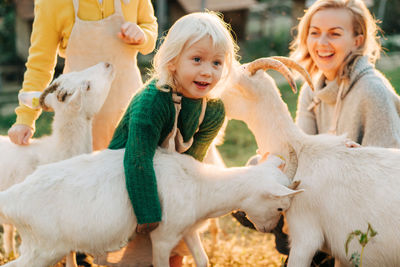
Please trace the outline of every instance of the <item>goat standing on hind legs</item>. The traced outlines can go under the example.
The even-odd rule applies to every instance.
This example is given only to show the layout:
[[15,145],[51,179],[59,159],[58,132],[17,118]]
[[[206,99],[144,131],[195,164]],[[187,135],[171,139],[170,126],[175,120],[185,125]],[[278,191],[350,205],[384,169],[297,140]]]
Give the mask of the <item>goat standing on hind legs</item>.
[[[50,109],[54,111],[54,120],[52,124],[52,135],[33,140],[29,146],[19,146],[14,144],[5,136],[0,136],[0,168],[3,172],[0,176],[0,190],[3,191],[15,184],[20,183],[40,165],[65,159],[81,154],[92,152],[92,120],[94,115],[99,111],[107,96],[114,76],[114,71],[113,66],[108,63],[100,63],[96,65],[84,70],[61,75],[44,91],[40,98],[41,105],[46,110]],[[14,228],[11,224],[4,227],[4,248],[7,256],[15,254]]]
[[[226,103],[228,117],[245,121],[254,135],[261,151],[270,151],[288,158],[285,171],[294,170],[290,176],[293,181],[301,179],[300,188],[305,189],[304,193],[293,198],[290,209],[285,213],[290,231],[290,242],[289,267],[309,267],[315,252],[324,248],[339,261],[341,265],[348,266],[349,262],[345,251],[345,244],[349,233],[357,229],[365,229],[369,223],[378,233],[364,249],[363,266],[369,267],[382,266],[400,266],[400,230],[398,226],[400,219],[400,197],[399,193],[400,189],[400,150],[375,147],[364,147],[350,148],[345,145],[348,141],[345,137],[325,134],[315,135],[307,135],[294,124],[286,105],[281,98],[279,91],[271,77],[251,64],[247,67],[252,73],[256,72],[253,76],[245,70],[241,70],[235,86],[228,87],[222,94],[222,98]],[[361,249],[355,242],[351,242],[348,250],[354,252]],[[241,110],[229,109],[229,103],[241,103],[235,106]],[[266,64],[272,59],[260,59]]]

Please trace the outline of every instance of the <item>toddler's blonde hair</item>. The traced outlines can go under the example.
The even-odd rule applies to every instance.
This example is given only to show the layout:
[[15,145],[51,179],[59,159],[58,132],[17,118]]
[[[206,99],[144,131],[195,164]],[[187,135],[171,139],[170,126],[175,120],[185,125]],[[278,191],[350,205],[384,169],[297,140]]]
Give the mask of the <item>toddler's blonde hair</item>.
[[158,51],[157,51],[153,61],[153,77],[158,79],[157,86],[159,88],[164,85],[169,85],[175,88],[174,80],[170,72],[168,67],[171,62],[180,55],[185,45],[189,46],[207,36],[211,37],[214,46],[209,49],[222,49],[225,53],[224,69],[221,80],[227,78],[232,68],[233,63],[236,61],[237,53],[238,48],[231,34],[231,30],[229,24],[225,23],[219,14],[214,12],[199,12],[186,15],[177,20],[170,29]]
[[351,52],[340,69],[337,78],[340,81],[347,80],[350,74],[352,63],[360,56],[367,55],[371,63],[375,64],[376,60],[379,58],[381,50],[378,34],[379,29],[375,20],[362,0],[318,0],[307,10],[297,26],[297,35],[290,47],[292,52],[291,57],[296,60],[306,68],[312,76],[318,72],[318,68],[312,59],[307,48],[307,39],[309,32],[310,23],[313,16],[317,11],[328,9],[342,9],[347,10],[351,13],[353,21],[353,28],[354,36],[362,35],[364,39],[362,43],[357,50]]

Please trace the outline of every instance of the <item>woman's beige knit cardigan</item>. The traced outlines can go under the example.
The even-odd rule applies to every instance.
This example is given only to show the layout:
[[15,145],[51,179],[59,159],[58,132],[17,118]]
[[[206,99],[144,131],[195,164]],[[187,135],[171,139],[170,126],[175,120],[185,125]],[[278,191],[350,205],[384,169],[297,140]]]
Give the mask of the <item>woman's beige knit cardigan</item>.
[[337,123],[332,122],[334,115],[335,106],[338,93],[339,87],[336,81],[325,82],[324,76],[321,76],[317,84],[315,93],[312,91],[308,85],[304,85],[300,93],[296,121],[297,125],[308,134],[313,134],[328,133],[332,127],[332,123],[336,126],[335,130],[337,135],[346,134],[348,138],[362,145],[400,148],[400,97],[397,95],[387,79],[369,63],[367,57],[360,57],[355,63],[348,85],[344,87],[340,100],[340,112],[337,117]]

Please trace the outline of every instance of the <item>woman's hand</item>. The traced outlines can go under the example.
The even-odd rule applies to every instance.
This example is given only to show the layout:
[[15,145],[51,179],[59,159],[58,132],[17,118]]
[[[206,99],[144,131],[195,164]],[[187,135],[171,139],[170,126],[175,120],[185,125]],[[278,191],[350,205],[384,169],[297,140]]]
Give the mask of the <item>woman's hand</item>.
[[130,22],[126,22],[121,25],[121,30],[118,34],[118,37],[124,41],[125,43],[133,45],[138,45],[144,43],[145,39],[145,35],[142,29],[135,23]]
[[31,137],[33,136],[33,130],[29,126],[21,124],[17,124],[13,126],[8,130],[8,135],[11,141],[12,142],[18,145],[29,145]]

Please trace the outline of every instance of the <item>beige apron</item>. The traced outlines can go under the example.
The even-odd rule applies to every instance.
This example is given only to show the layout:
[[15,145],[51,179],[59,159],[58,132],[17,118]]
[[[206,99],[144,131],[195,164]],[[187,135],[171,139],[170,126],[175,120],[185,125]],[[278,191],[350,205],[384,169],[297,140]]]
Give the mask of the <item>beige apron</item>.
[[[103,264],[114,267],[141,267],[150,266],[152,263],[152,251],[150,235],[136,235],[134,239],[130,241],[126,247],[119,251],[108,253],[107,257],[105,255],[97,257],[94,261],[98,264]],[[188,142],[183,142],[183,138],[177,126],[178,118],[181,108],[181,96],[174,93],[172,95],[176,112],[175,117],[174,125],[172,130],[163,142],[161,146],[170,152],[175,151],[182,153],[189,149],[193,142],[193,136]],[[191,255],[189,250],[182,239],[177,246],[172,250],[171,256],[177,255],[184,256]],[[201,114],[200,114],[197,132],[200,125],[203,121],[207,104],[206,98],[203,98]]]
[[[184,143],[183,138],[177,126],[178,119],[181,108],[181,98],[183,97],[175,93],[172,93],[172,98],[174,103],[175,109],[175,119],[173,129],[165,139],[161,145],[161,147],[167,149],[169,152],[176,151],[179,153],[183,153],[189,149],[193,143],[193,137],[188,141]],[[203,121],[207,104],[206,98],[202,98],[202,109],[199,118],[198,129],[197,127],[196,133],[199,129],[199,126]]]
[[98,21],[84,21],[78,18],[79,0],[73,0],[75,15],[75,22],[67,44],[64,73],[74,71],[78,71],[103,61],[112,63],[116,72],[115,78],[112,84],[110,92],[105,102],[99,113],[94,117],[93,124],[93,150],[99,150],[107,147],[118,123],[125,111],[129,103],[134,92],[142,86],[141,75],[136,63],[137,50],[119,39],[117,35],[120,30],[121,25],[125,22],[122,11],[121,0],[114,0],[114,7],[115,13],[106,18]]

